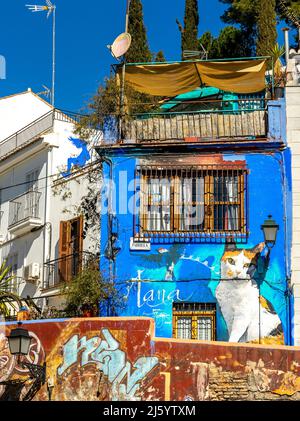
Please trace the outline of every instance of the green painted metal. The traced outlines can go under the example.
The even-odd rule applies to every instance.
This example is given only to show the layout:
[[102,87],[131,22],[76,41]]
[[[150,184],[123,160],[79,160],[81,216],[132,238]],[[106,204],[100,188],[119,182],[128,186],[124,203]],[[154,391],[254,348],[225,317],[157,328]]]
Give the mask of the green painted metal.
[[166,110],[170,109],[177,105],[185,102],[186,101],[203,98],[208,97],[214,95],[216,95],[221,92],[218,88],[210,87],[205,87],[201,88],[198,88],[194,90],[178,95],[171,100],[167,102],[160,107],[161,109]]
[[[225,110],[220,109],[218,110],[210,110],[188,111],[180,111],[162,112],[156,111],[149,113],[133,113],[134,116],[148,116],[150,117],[162,115],[163,116],[181,115],[194,114],[229,114],[233,112],[233,111],[236,113],[248,111],[248,112],[252,112],[255,110],[252,108],[245,109],[239,110],[239,109],[235,111],[235,110],[231,109]],[[255,111],[265,111],[265,108],[256,108]]]
[[257,57],[242,57],[223,59],[216,59],[200,60],[202,59],[194,60],[183,60],[185,61],[179,60],[174,61],[156,62],[146,62],[130,63],[126,63],[126,66],[148,65],[171,64],[182,63],[191,62],[189,63],[206,62],[219,62],[238,61],[255,60],[266,59],[270,59],[273,57],[269,56],[259,56]]

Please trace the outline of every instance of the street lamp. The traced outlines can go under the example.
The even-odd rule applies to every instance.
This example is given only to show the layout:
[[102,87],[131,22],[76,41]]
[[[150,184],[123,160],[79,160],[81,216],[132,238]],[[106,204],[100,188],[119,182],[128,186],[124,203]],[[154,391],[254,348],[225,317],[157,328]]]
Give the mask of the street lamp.
[[37,383],[44,384],[46,379],[46,362],[42,365],[34,364],[26,362],[20,362],[20,357],[28,354],[31,341],[32,338],[30,336],[28,330],[21,327],[22,323],[20,320],[16,329],[11,330],[10,335],[7,337],[10,351],[11,354],[18,357],[18,363],[29,370],[30,374],[30,377],[36,379]]
[[263,229],[265,243],[268,249],[270,249],[275,245],[278,229],[279,231],[279,225],[272,219],[272,215],[268,215],[269,219],[265,220],[263,224],[261,226],[262,231]]
[[[17,328],[12,330],[11,329],[10,336],[7,337],[9,345],[10,353],[13,355],[17,355],[19,360],[21,355],[26,355],[28,354],[31,341],[31,338],[28,331],[27,330],[20,327]],[[21,325],[20,321],[17,325]]]

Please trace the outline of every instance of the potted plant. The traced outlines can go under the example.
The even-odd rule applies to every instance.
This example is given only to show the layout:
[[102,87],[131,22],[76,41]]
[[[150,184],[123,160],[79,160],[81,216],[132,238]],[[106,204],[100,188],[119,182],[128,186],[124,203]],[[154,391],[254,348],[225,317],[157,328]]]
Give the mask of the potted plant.
[[273,58],[274,68],[273,67],[274,89],[274,95],[275,99],[278,99],[284,97],[284,89],[286,85],[287,78],[286,74],[286,70],[284,70],[280,58],[285,52],[285,50],[283,46],[279,46],[279,45],[277,42],[271,51],[271,54]]
[[109,301],[118,302],[122,303],[122,297],[112,283],[103,279],[98,265],[91,261],[70,281],[65,284],[62,288],[61,291],[65,298],[65,309],[66,314],[83,317],[96,317],[99,313],[99,308],[102,303],[106,303]]

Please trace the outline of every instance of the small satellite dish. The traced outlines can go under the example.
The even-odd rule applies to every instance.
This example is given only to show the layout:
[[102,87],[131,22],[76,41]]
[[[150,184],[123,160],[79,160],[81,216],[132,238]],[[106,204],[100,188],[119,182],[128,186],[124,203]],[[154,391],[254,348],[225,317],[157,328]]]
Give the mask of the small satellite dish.
[[125,33],[120,34],[114,41],[112,45],[107,46],[110,50],[114,58],[118,59],[125,54],[128,50],[131,44],[131,36],[129,33],[125,32]]

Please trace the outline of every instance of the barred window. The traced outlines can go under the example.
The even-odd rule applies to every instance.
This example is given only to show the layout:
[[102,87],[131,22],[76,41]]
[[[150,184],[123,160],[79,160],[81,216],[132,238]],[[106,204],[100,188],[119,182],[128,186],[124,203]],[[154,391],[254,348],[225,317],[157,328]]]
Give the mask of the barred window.
[[243,168],[209,166],[211,167],[174,168],[144,167],[140,169],[141,182],[140,186],[140,233],[158,234],[191,233],[195,232],[210,233],[222,232],[246,234],[247,230],[246,205],[246,182],[247,170]]
[[216,319],[216,307],[214,303],[176,303],[173,307],[173,337],[180,339],[189,339],[206,340],[210,341],[216,339],[215,333]]

